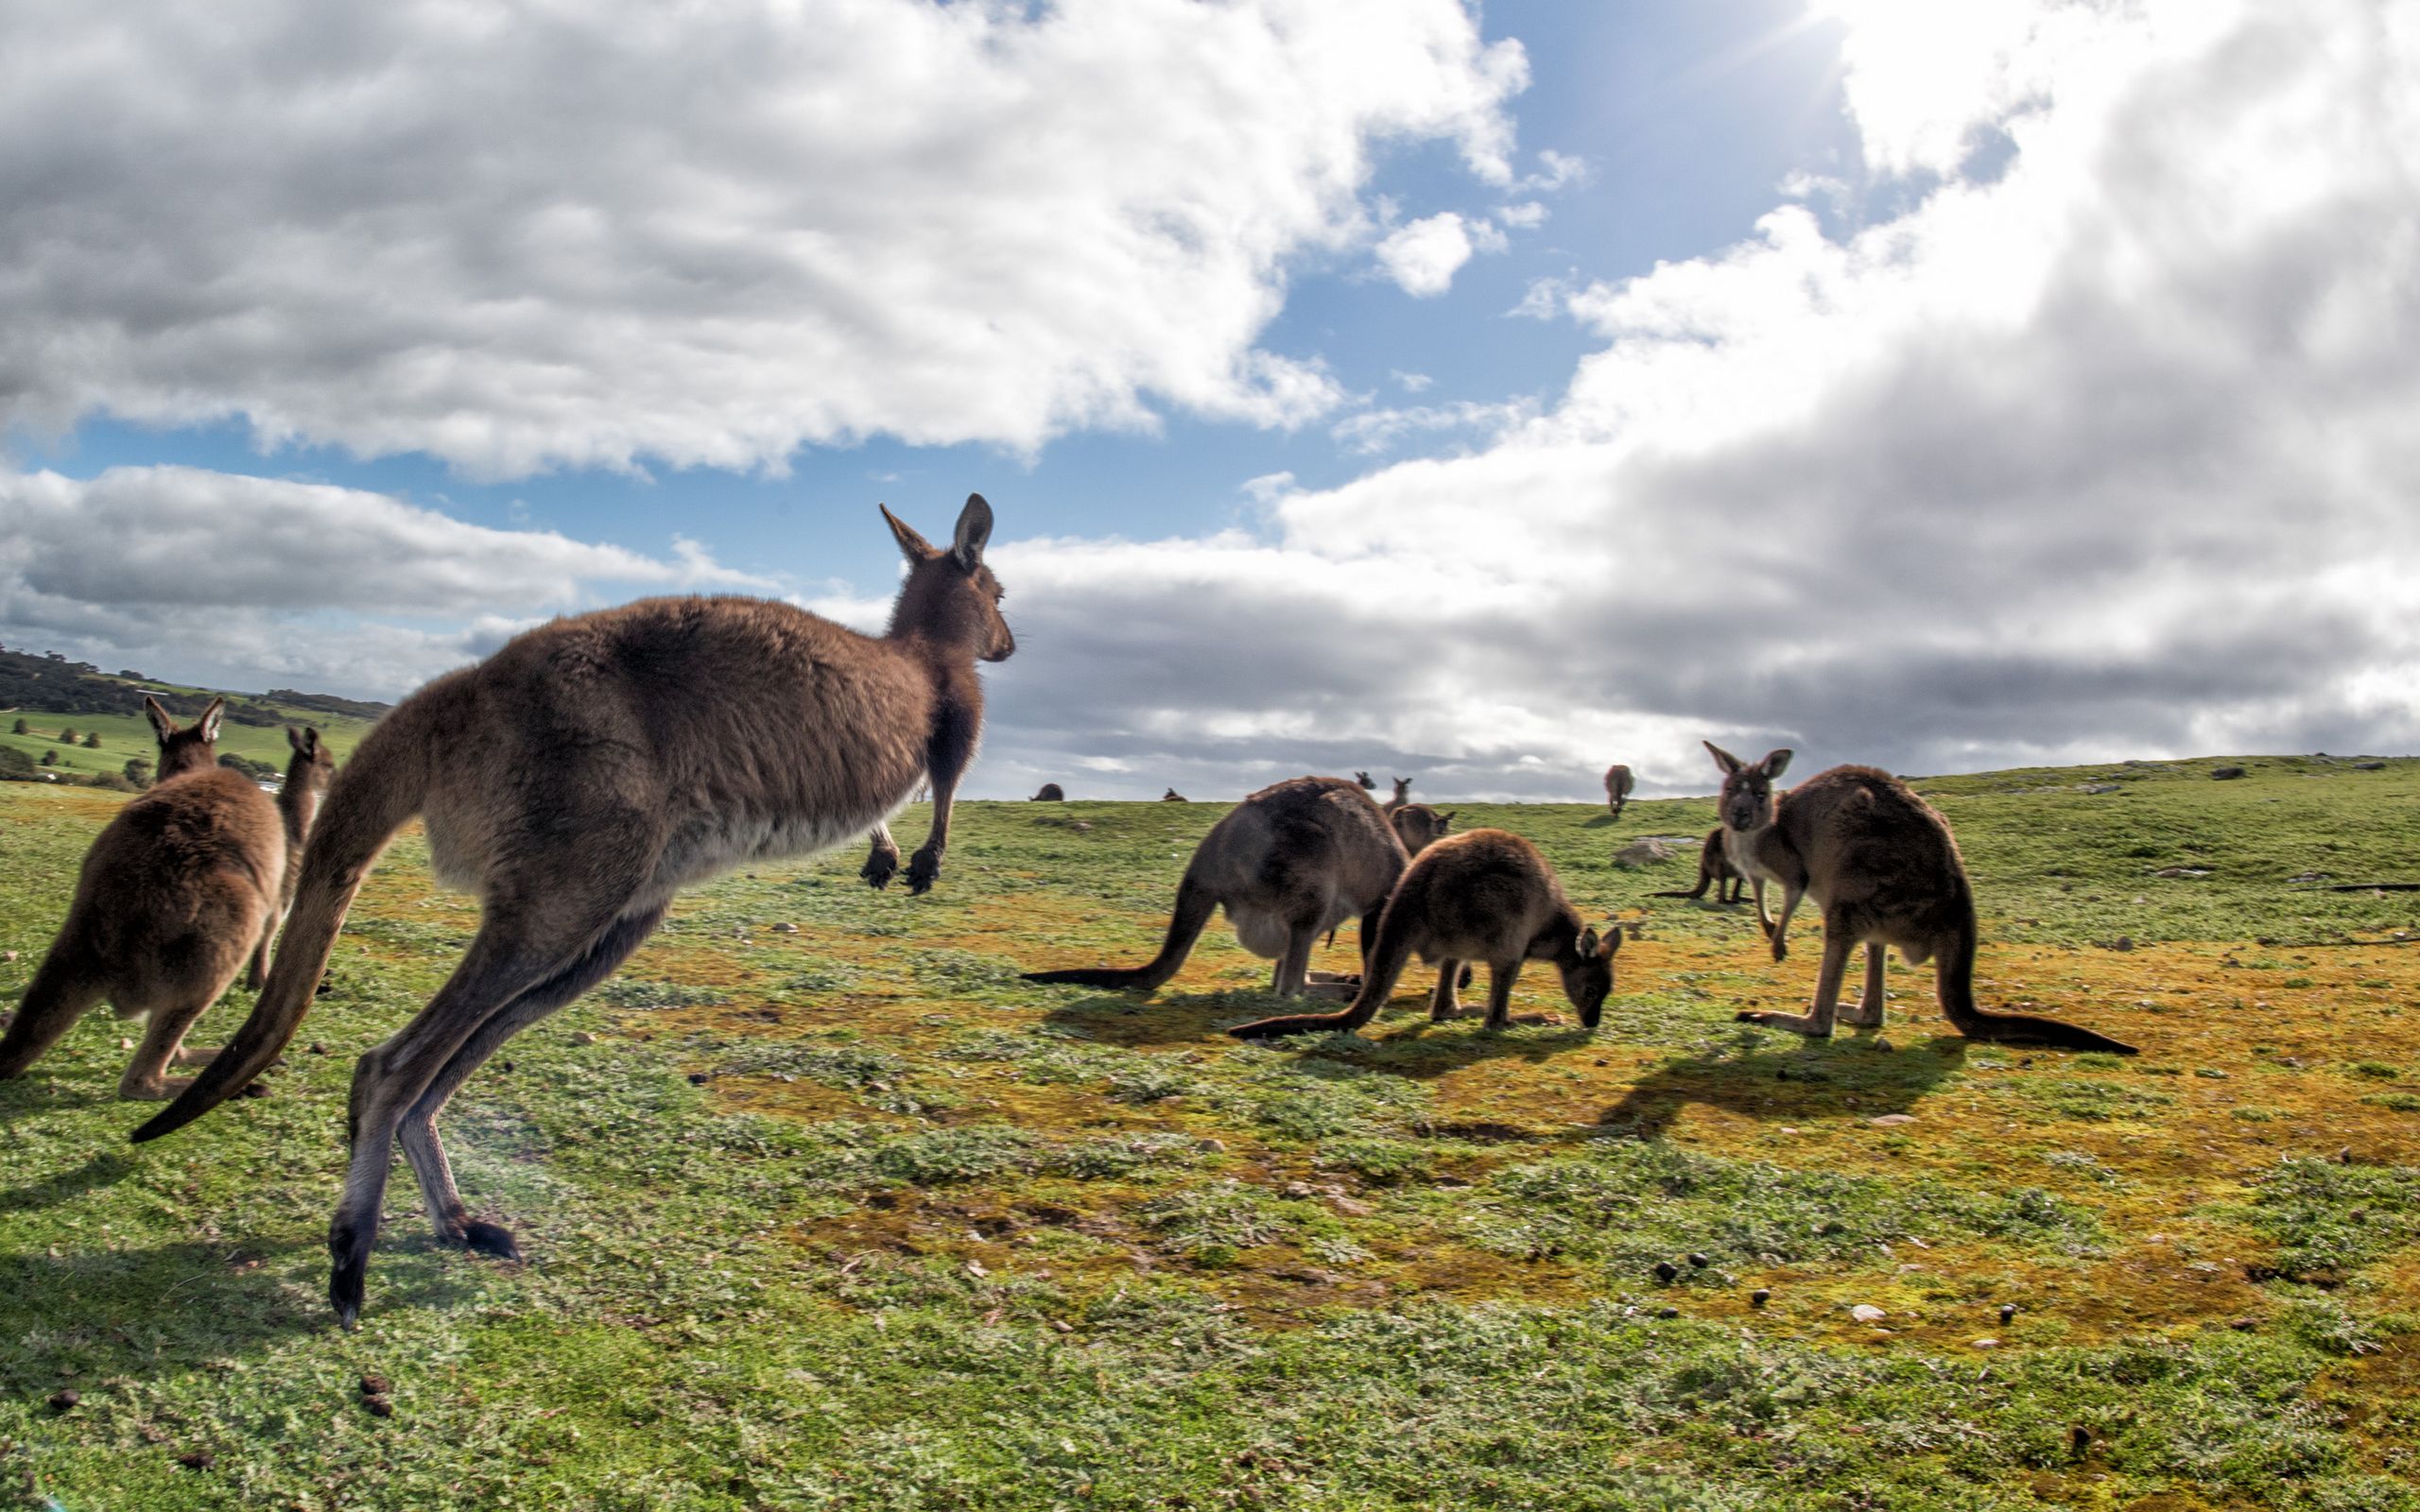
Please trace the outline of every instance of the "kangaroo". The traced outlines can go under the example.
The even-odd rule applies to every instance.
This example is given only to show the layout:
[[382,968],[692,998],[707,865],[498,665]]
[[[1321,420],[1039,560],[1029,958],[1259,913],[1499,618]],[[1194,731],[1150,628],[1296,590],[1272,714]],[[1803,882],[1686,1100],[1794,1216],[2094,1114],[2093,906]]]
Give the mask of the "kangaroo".
[[1384,908],[1372,943],[1365,925],[1365,971],[1354,1001],[1340,1012],[1268,1019],[1232,1028],[1227,1032],[1244,1040],[1359,1028],[1378,1013],[1415,952],[1440,971],[1431,1008],[1432,1021],[1442,1022],[1459,1015],[1456,988],[1462,962],[1486,960],[1491,973],[1487,1028],[1508,1028],[1510,994],[1524,959],[1545,959],[1557,965],[1566,996],[1590,1030],[1598,1025],[1614,980],[1614,957],[1621,942],[1617,928],[1599,938],[1564,897],[1553,869],[1531,844],[1505,831],[1480,829],[1437,841],[1412,859]]
[[1353,782],[1338,778],[1305,776],[1273,784],[1246,798],[1214,825],[1198,846],[1184,871],[1163,945],[1155,957],[1142,967],[1060,970],[1027,973],[1025,980],[1150,991],[1167,983],[1180,969],[1216,909],[1223,906],[1243,949],[1275,963],[1270,990],[1287,996],[1305,989],[1309,958],[1317,938],[1348,918],[1360,917],[1365,959],[1380,909],[1407,863],[1406,848],[1379,806]]
[[277,913],[256,945],[247,974],[247,989],[260,991],[268,969],[271,944],[277,928],[290,907],[300,875],[302,856],[320,804],[334,773],[334,759],[315,727],[285,727],[291,752],[283,782],[274,801],[286,841]]
[[1618,819],[1634,786],[1634,780],[1631,769],[1625,765],[1616,764],[1609,765],[1603,777],[1611,816]]
[[1165,791],[1161,801],[1167,802],[1186,802],[1190,800],[1175,791],[1172,786]]
[[1745,891],[1746,883],[1740,872],[1728,862],[1725,855],[1722,826],[1719,825],[1707,833],[1702,845],[1698,881],[1692,889],[1660,891],[1649,895],[1659,897],[1699,898],[1703,896],[1711,885],[1715,887],[1718,903],[1726,905],[1738,902]]
[[168,1067],[205,1065],[214,1053],[182,1048],[183,1037],[250,960],[257,963],[280,914],[290,845],[279,808],[250,778],[215,762],[223,701],[215,698],[193,726],[181,729],[164,707],[147,696],[145,710],[159,739],[159,782],[120,808],[88,850],[65,922],[26,992],[21,1009],[0,1042],[0,1077],[19,1076],[96,1003],[106,998],[122,1019],[148,1015],[144,1036],[118,1085],[121,1099],[163,1101],[186,1084],[167,1078]]
[[421,815],[437,876],[482,900],[481,926],[451,977],[410,1023],[360,1057],[352,1085],[348,1182],[331,1223],[331,1302],[347,1328],[357,1322],[392,1150],[399,1138],[441,1242],[510,1259],[520,1252],[509,1229],[468,1218],[437,1134],[436,1118],[467,1076],[511,1037],[599,983],[655,929],[678,891],[747,861],[814,853],[876,828],[874,863],[898,853],[879,826],[928,774],[936,794],[931,831],[907,872],[912,892],[928,890],[942,870],[953,796],[977,745],[983,706],[976,661],[1002,662],[1014,651],[996,578],[983,559],[993,511],[971,495],[944,550],[882,510],[909,564],[885,637],[865,636],[782,602],[735,597],[658,598],[552,622],[518,636],[484,662],[441,677],[405,699],[372,729],[334,783],[303,863],[293,915],[256,1010],[226,1050],[173,1105],[133,1133],[142,1142],[182,1127],[255,1077],[304,1017],[352,900],[396,828]]
[[1391,822],[1408,853],[1416,854],[1427,846],[1446,836],[1454,815],[1453,811],[1439,812],[1428,805],[1412,803],[1394,810],[1390,816]]
[[1041,801],[1063,801],[1065,795],[1061,785],[1054,782],[1045,782],[1030,800]]
[[1393,795],[1381,806],[1391,814],[1406,805],[1409,801],[1409,791],[1412,783],[1412,779],[1398,777],[1393,779]]
[[[1910,967],[1936,957],[1936,988],[1941,1009],[1960,1034],[1979,1040],[2135,1054],[2136,1048],[2060,1021],[1981,1010],[1974,1000],[1972,979],[1979,930],[1971,885],[1945,817],[1898,779],[1872,767],[1842,765],[1819,773],[1784,795],[1771,786],[1794,753],[1783,747],[1750,765],[1706,742],[1725,775],[1719,801],[1726,857],[1749,881],[1774,961],[1787,959],[1787,927],[1801,897],[1812,897],[1824,912],[1824,947],[1815,992],[1806,1015],[1742,1010],[1737,1019],[1828,1039],[1837,1014],[1857,1026],[1878,1026],[1884,1020],[1885,949],[1895,945]],[[1867,947],[1863,995],[1854,1007],[1837,1004],[1848,956],[1859,942]],[[1783,891],[1778,919],[1767,919],[1764,888],[1771,882]]]
[[1354,775],[1357,784],[1366,791],[1374,791],[1376,787],[1376,782],[1368,771],[1357,771]]

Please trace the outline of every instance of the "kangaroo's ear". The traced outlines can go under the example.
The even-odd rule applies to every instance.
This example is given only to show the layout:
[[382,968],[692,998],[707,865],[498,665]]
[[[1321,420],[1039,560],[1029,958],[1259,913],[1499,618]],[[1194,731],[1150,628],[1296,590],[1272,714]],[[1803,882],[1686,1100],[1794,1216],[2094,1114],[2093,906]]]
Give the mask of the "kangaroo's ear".
[[1709,741],[1702,742],[1726,774],[1736,774],[1743,769],[1744,765],[1739,759]]
[[315,757],[320,753],[323,747],[323,741],[316,727],[304,726],[302,731],[304,745],[307,751]]
[[160,741],[164,743],[176,730],[177,727],[172,716],[155,698],[147,695],[144,700],[145,713]]
[[1617,953],[1621,946],[1624,935],[1623,929],[1616,923],[1608,927],[1602,941],[1602,953],[1609,957]]
[[216,742],[223,712],[223,699],[215,697],[206,708],[197,725],[201,739],[206,742]]
[[994,523],[993,511],[985,499],[978,493],[970,493],[956,524],[951,551],[962,570],[972,573],[981,565],[983,551],[992,533]]
[[1788,766],[1794,753],[1791,748],[1782,747],[1769,752],[1758,765],[1764,775],[1769,779],[1778,777]]
[[307,752],[309,746],[303,731],[296,727],[285,727],[285,732],[290,747],[296,752]]
[[898,544],[910,562],[925,560],[938,555],[934,548],[916,531],[891,513],[884,504],[877,507],[892,532]]

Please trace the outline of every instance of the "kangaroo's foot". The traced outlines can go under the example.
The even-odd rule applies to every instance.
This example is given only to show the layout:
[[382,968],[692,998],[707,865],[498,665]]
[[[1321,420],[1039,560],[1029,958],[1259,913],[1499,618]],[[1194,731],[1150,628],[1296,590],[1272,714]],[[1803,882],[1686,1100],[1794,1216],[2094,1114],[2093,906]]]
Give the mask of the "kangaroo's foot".
[[1870,1007],[1862,1000],[1854,1003],[1842,1002],[1838,1009],[1840,1022],[1859,1027],[1878,1027],[1884,1023],[1884,1004],[1878,1000]]
[[158,1076],[122,1081],[118,1091],[119,1100],[158,1102],[173,1100],[191,1084],[192,1078]]
[[929,890],[940,875],[942,858],[939,853],[925,849],[921,849],[911,857],[908,872],[908,888],[911,894],[922,894]]
[[1432,1022],[1443,1022],[1460,1020],[1481,1019],[1487,1017],[1487,1009],[1482,1005],[1458,1005],[1449,1008],[1440,1009],[1432,1008],[1430,1018]]
[[859,873],[860,878],[876,889],[886,888],[899,868],[900,857],[896,849],[887,850],[875,850],[870,853]]
[[1812,1038],[1829,1039],[1829,1029],[1819,1027],[1810,1016],[1761,1010],[1741,1010],[1735,1015],[1736,1021],[1786,1030]]
[[174,1056],[175,1063],[182,1066],[200,1066],[209,1064],[221,1054],[218,1048],[199,1049],[189,1047],[181,1047]]
[[1788,943],[1786,935],[1776,930],[1770,933],[1771,958],[1777,963],[1786,961],[1788,957]]
[[510,1230],[499,1225],[483,1221],[472,1221],[465,1224],[458,1243],[468,1251],[504,1261],[520,1262],[526,1258]]

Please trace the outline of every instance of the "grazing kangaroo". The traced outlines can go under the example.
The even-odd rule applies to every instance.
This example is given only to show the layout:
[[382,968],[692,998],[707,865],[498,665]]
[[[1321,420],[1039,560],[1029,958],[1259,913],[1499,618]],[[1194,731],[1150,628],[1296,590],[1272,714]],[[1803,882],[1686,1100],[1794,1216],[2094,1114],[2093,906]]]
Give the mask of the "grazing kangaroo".
[[1416,854],[1427,846],[1446,836],[1454,815],[1453,811],[1439,812],[1428,805],[1412,803],[1394,810],[1390,816],[1391,822],[1408,853]]
[[1170,787],[1165,791],[1161,801],[1167,802],[1185,802],[1189,800]]
[[1358,785],[1366,791],[1374,791],[1377,785],[1371,774],[1366,771],[1357,771],[1354,775]]
[[1409,801],[1409,791],[1412,783],[1412,779],[1399,777],[1392,779],[1393,794],[1382,806],[1387,812],[1392,813],[1405,806]]
[[1616,764],[1609,765],[1603,777],[1611,815],[1616,818],[1619,817],[1634,786],[1634,780],[1631,769],[1625,765]]
[[1365,972],[1352,1005],[1336,1013],[1272,1018],[1235,1027],[1229,1033],[1243,1040],[1358,1028],[1376,1016],[1415,952],[1440,971],[1430,1016],[1441,1022],[1460,1013],[1455,988],[1464,961],[1485,960],[1491,974],[1486,1023],[1493,1030],[1510,1026],[1509,996],[1525,959],[1551,960],[1560,971],[1564,991],[1585,1026],[1595,1029],[1612,987],[1620,936],[1616,928],[1600,939],[1568,902],[1551,868],[1531,844],[1505,831],[1482,829],[1437,841],[1412,859],[1386,904],[1372,943],[1365,924]]
[[1061,785],[1054,782],[1045,782],[1030,800],[1041,801],[1063,801],[1065,795]]
[[1718,904],[1730,904],[1738,902],[1746,890],[1746,878],[1725,858],[1723,827],[1719,825],[1707,833],[1702,845],[1699,876],[1693,889],[1659,891],[1649,896],[1697,899],[1703,896],[1711,885],[1715,887]]
[[[1771,786],[1793,754],[1783,747],[1750,765],[1706,742],[1725,776],[1719,800],[1726,859],[1748,877],[1774,961],[1786,959],[1788,923],[1801,897],[1812,897],[1823,910],[1824,944],[1815,992],[1806,1015],[1742,1010],[1737,1019],[1828,1039],[1837,1014],[1855,1025],[1875,1026],[1884,1022],[1885,949],[1895,945],[1910,967],[1935,957],[1939,1006],[1961,1035],[1979,1040],[2135,1054],[2136,1048],[2060,1021],[1981,1010],[1971,986],[1979,932],[1971,885],[1946,820],[1902,782],[1876,768],[1844,765],[1820,773],[1782,795]],[[1863,995],[1854,1007],[1837,1004],[1848,956],[1859,942],[1867,947]],[[1783,890],[1779,917],[1767,919],[1764,889],[1770,882]]]
[[931,833],[908,869],[912,890],[929,888],[944,856],[952,798],[977,746],[983,709],[976,661],[1003,661],[1015,649],[983,551],[994,525],[989,505],[971,495],[944,550],[883,511],[909,564],[885,637],[871,638],[784,603],[738,597],[659,598],[553,622],[518,636],[484,662],[441,677],[404,700],[372,730],[335,783],[304,860],[293,915],[259,1005],[234,1040],[177,1102],[133,1134],[149,1141],[191,1122],[257,1075],[305,1016],[351,901],[396,828],[421,815],[437,876],[481,899],[481,927],[449,980],[412,1022],[359,1058],[350,1102],[351,1167],[331,1225],[331,1300],[347,1327],[356,1321],[393,1147],[400,1139],[441,1241],[504,1257],[519,1254],[508,1229],[468,1218],[437,1134],[437,1116],[469,1074],[511,1037],[595,987],[653,932],[678,891],[745,862],[813,853],[868,833],[929,774],[936,796]]
[[311,799],[301,793],[325,783],[298,746],[287,777],[298,797],[272,801],[250,777],[216,764],[215,746],[224,705],[215,698],[192,727],[181,729],[164,707],[147,696],[146,711],[159,738],[158,784],[123,805],[88,850],[66,921],[26,991],[20,1010],[0,1042],[0,1078],[20,1075],[96,1003],[106,998],[122,1019],[148,1015],[145,1034],[119,1083],[118,1095],[127,1100],[163,1100],[184,1084],[165,1076],[170,1065],[203,1065],[214,1053],[182,1048],[185,1034],[251,960],[256,966],[277,923],[286,885],[291,821],[307,825]]
[[1198,846],[1184,873],[1163,945],[1154,958],[1142,967],[1061,970],[1026,973],[1028,981],[1154,991],[1179,971],[1216,909],[1223,906],[1240,945],[1253,954],[1275,961],[1270,990],[1286,996],[1305,989],[1309,957],[1318,937],[1349,918],[1360,917],[1365,960],[1380,909],[1407,863],[1405,847],[1379,806],[1357,785],[1342,779],[1306,776],[1277,782],[1246,798],[1214,825]]

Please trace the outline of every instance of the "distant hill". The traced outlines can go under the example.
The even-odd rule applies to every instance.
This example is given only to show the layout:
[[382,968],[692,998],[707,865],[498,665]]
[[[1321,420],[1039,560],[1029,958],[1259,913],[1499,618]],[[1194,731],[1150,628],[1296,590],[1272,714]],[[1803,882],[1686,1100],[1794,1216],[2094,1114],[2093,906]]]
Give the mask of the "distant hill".
[[129,668],[111,676],[90,663],[72,662],[54,652],[39,655],[0,646],[0,708],[60,713],[141,714],[145,696],[153,696],[180,717],[197,716],[213,696],[226,699],[226,718],[234,723],[263,728],[289,723],[297,709],[374,721],[391,706],[382,703],[280,688],[260,696],[193,688],[159,681]]
[[307,724],[317,727],[341,758],[389,704],[282,688],[260,694],[224,692],[165,682],[128,668],[112,674],[53,653],[38,654],[0,647],[0,751],[13,750],[38,766],[34,773],[20,772],[21,759],[0,754],[0,778],[84,782],[121,775],[129,760],[150,760],[157,747],[143,712],[143,698],[152,696],[182,720],[196,718],[214,696],[226,700],[225,723],[218,744],[221,754],[241,759],[247,769],[282,770],[287,754],[283,726]]

